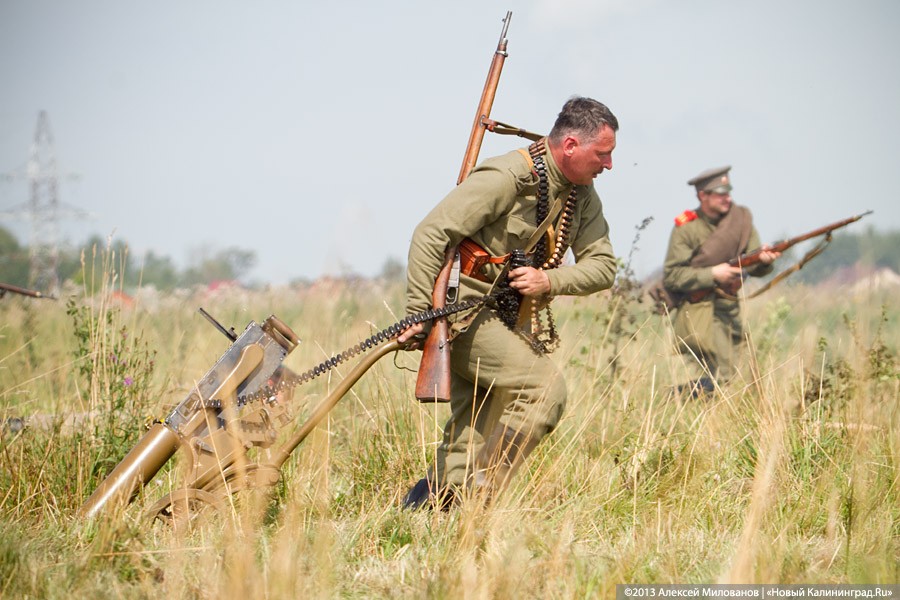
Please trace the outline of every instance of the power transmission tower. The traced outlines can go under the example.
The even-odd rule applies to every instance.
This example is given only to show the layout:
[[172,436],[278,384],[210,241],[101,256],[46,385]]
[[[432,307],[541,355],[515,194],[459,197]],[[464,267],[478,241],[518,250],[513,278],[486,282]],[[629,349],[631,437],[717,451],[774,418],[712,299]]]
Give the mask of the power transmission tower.
[[[74,217],[83,218],[89,216],[85,211],[61,205],[58,196],[59,178],[52,136],[46,111],[41,110],[39,114],[34,139],[24,174],[29,186],[30,202],[0,213],[3,217],[31,221],[31,236],[29,242],[29,287],[56,296],[59,289],[58,263],[59,259],[59,221],[61,217]],[[17,178],[22,178],[23,173],[16,173]]]

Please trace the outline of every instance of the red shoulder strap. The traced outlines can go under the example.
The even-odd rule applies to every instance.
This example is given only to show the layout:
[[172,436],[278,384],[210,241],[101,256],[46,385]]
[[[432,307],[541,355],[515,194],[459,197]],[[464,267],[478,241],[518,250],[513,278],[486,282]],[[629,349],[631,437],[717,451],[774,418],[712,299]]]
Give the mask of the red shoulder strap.
[[674,219],[676,226],[681,226],[685,224],[698,218],[697,212],[690,210],[686,210]]

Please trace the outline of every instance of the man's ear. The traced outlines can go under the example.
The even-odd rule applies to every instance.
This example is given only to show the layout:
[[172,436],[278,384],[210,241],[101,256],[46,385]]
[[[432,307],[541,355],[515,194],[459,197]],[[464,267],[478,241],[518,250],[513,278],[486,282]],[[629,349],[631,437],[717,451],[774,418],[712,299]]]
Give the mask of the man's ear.
[[563,141],[562,146],[563,151],[566,156],[571,156],[579,144],[578,140],[572,136],[566,136]]

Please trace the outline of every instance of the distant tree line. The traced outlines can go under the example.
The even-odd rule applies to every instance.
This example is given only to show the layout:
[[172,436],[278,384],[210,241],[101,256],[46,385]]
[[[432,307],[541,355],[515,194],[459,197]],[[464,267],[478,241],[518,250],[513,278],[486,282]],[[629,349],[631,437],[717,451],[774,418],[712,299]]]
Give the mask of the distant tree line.
[[[257,259],[254,251],[233,247],[217,250],[202,248],[195,250],[184,269],[179,269],[170,258],[150,251],[143,256],[132,256],[125,241],[119,240],[109,243],[97,235],[78,247],[60,249],[58,268],[59,281],[71,280],[78,284],[93,279],[99,281],[93,269],[104,269],[103,256],[113,256],[114,264],[110,266],[118,273],[125,288],[131,289],[141,286],[152,286],[166,291],[181,287],[204,285],[221,280],[242,280],[255,265]],[[824,252],[791,277],[792,281],[814,284],[825,279],[844,268],[859,264],[866,267],[889,268],[900,274],[900,231],[878,232],[870,228],[862,233],[846,232],[837,234]],[[0,282],[26,287],[29,282],[29,248],[21,245],[10,231],[0,225]],[[380,278],[391,281],[402,281],[405,276],[405,264],[397,259],[389,256],[382,267]],[[779,270],[795,262],[810,246],[792,248],[778,263]],[[82,252],[84,256],[84,268],[82,264]]]
[[[110,268],[119,275],[121,284],[127,289],[151,285],[161,290],[204,285],[221,280],[237,280],[247,275],[257,262],[254,251],[234,247],[218,250],[203,248],[194,251],[185,269],[178,269],[170,257],[159,255],[151,251],[142,256],[132,256],[125,241],[119,240],[110,243],[98,236],[93,236],[82,245],[59,249],[57,273],[61,282],[69,280],[79,284],[85,281],[100,281],[100,269]],[[20,244],[10,231],[0,225],[0,282],[25,287],[29,286],[29,248]]]

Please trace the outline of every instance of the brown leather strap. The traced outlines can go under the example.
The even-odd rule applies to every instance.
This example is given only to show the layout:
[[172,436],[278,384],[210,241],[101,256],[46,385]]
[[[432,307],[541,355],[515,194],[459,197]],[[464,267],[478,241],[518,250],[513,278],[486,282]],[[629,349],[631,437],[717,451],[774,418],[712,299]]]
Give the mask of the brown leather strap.
[[533,171],[534,169],[534,162],[529,152],[526,148],[518,148],[517,151],[522,154],[525,158],[529,166],[529,169]]
[[515,135],[533,141],[537,141],[546,136],[531,132],[496,120],[485,118],[482,122],[489,131],[502,135]]
[[551,207],[546,218],[538,226],[527,242],[524,249],[527,253],[532,251],[539,241],[547,232],[550,227],[551,227],[562,210],[564,205],[562,197],[556,199],[554,203]]

